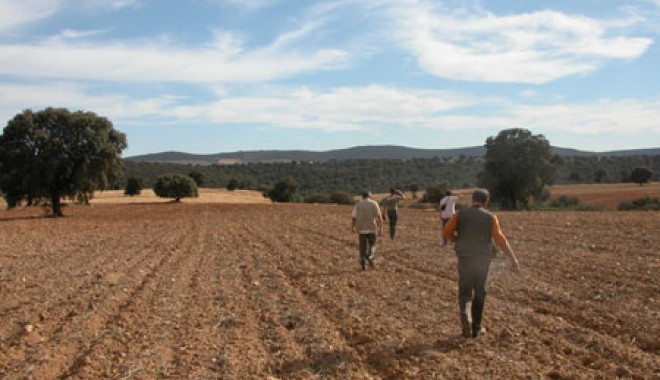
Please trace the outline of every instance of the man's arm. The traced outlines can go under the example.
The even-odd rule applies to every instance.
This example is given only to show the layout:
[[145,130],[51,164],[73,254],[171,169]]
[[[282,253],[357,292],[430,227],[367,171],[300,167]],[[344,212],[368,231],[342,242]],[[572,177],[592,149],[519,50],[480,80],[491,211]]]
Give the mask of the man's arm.
[[376,219],[376,223],[378,228],[378,236],[383,236],[383,218],[379,207],[378,210],[378,215]]
[[397,189],[396,192],[396,194],[400,196],[402,199],[406,199],[405,195],[402,191]]
[[354,216],[352,219],[351,229],[353,233],[357,232],[356,229],[356,219]]
[[514,273],[519,274],[520,270],[519,262],[508,241],[506,237],[502,232],[500,227],[498,218],[495,215],[493,219],[492,235],[493,239],[498,247],[503,251],[510,260],[512,265],[512,269]]

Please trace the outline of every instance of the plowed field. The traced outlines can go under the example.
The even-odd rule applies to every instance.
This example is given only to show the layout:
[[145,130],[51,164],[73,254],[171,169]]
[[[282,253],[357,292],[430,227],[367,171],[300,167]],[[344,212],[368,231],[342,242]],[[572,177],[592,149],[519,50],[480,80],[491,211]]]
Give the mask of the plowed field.
[[523,271],[519,277],[510,273],[504,258],[494,261],[485,314],[486,336],[467,340],[460,337],[456,291],[456,261],[452,249],[439,247],[437,212],[403,209],[398,240],[380,239],[374,270],[358,271],[356,236],[350,233],[350,206],[165,203],[161,204],[114,204],[66,207],[64,219],[43,218],[40,210],[0,211],[0,379],[566,379],[660,379],[660,215],[656,212],[549,212],[499,213],[502,225],[520,259]]

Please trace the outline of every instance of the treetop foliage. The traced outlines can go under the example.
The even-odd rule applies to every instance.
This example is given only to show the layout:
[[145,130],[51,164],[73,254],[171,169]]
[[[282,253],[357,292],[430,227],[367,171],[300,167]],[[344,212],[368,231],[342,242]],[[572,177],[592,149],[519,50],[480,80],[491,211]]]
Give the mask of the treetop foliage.
[[179,202],[181,198],[188,197],[198,197],[198,189],[194,180],[188,176],[177,174],[166,174],[160,176],[153,185],[153,189],[156,195],[163,198],[175,198],[175,202]]
[[491,201],[499,204],[506,208],[516,209],[519,204],[527,205],[530,197],[541,195],[545,186],[552,184],[556,176],[558,167],[561,162],[561,157],[554,153],[548,141],[543,135],[534,135],[526,129],[515,128],[501,131],[497,136],[488,138],[485,145],[487,150],[484,170],[480,176],[480,186],[487,188],[491,191]]
[[650,169],[646,167],[637,167],[632,170],[630,177],[633,182],[638,184],[641,186],[649,181],[652,176],[652,173]]
[[25,199],[29,203],[38,198],[48,196],[52,203],[53,215],[62,216],[59,199],[63,196],[73,197],[82,194],[89,198],[95,190],[106,188],[118,182],[122,173],[122,162],[120,155],[127,145],[125,135],[113,129],[112,123],[106,118],[99,116],[92,112],[79,111],[73,112],[63,108],[47,108],[41,111],[24,110],[8,122],[0,138],[0,185],[8,201],[9,207],[13,207]]

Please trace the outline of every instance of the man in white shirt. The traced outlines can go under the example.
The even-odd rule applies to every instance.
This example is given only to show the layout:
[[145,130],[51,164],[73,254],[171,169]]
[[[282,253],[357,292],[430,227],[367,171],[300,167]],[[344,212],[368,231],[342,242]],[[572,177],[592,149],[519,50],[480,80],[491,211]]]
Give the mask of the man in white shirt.
[[361,269],[365,271],[367,260],[371,267],[375,266],[373,262],[377,238],[383,236],[382,221],[382,216],[378,203],[371,199],[371,193],[367,191],[362,194],[362,200],[356,203],[352,212],[352,232],[359,234],[359,260]]
[[[445,196],[441,200],[438,207],[441,213],[442,225],[443,229],[455,213],[456,209],[455,207],[460,195],[453,195],[450,191],[446,191]],[[447,240],[443,238],[443,246],[447,246]]]

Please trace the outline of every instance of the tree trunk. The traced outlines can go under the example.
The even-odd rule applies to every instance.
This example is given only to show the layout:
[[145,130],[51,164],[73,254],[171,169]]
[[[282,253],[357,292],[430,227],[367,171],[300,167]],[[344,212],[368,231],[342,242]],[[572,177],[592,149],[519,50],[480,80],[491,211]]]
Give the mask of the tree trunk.
[[55,191],[51,193],[51,199],[53,216],[56,217],[62,217],[64,216],[61,209],[61,199],[59,191]]

